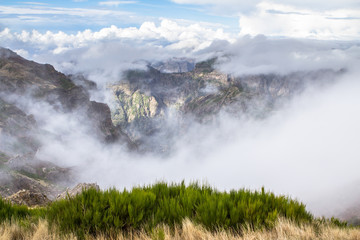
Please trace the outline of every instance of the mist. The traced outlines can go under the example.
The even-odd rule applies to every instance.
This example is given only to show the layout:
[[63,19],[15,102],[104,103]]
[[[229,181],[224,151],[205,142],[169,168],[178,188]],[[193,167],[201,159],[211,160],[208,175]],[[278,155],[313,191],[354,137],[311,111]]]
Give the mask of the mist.
[[[78,131],[73,131],[60,141],[44,141],[44,145],[38,153],[38,158],[51,159],[62,166],[75,167],[80,181],[97,182],[103,189],[114,186],[121,189],[139,185],[149,184],[161,180],[178,182],[182,180],[205,182],[221,190],[228,190],[243,187],[253,189],[264,187],[279,194],[286,194],[305,202],[310,210],[316,214],[323,215],[333,214],[346,208],[346,203],[338,194],[350,194],[339,190],[345,187],[351,190],[360,179],[358,175],[360,153],[358,147],[360,132],[359,122],[360,114],[356,109],[360,104],[358,95],[360,84],[355,73],[350,73],[343,76],[336,84],[322,88],[309,89],[267,118],[261,120],[237,118],[223,112],[217,121],[206,125],[194,122],[183,135],[178,138],[173,152],[166,158],[148,154],[142,155],[130,153],[115,145],[110,146],[104,145],[84,132],[79,132],[78,127],[71,126]],[[352,199],[351,194],[347,200],[349,204],[357,199]],[[61,122],[53,126],[70,126]],[[56,122],[63,118],[54,117]]]
[[[182,129],[175,116],[169,112],[164,117],[168,131],[178,132],[180,127],[181,134],[176,136],[172,152],[166,156],[134,153],[117,144],[106,144],[98,139],[89,126],[84,125],[79,113],[64,114],[43,103],[30,102],[25,98],[18,100],[17,104],[28,113],[33,115],[47,133],[39,136],[42,146],[37,153],[38,158],[54,162],[60,166],[74,168],[78,182],[97,182],[103,189],[115,186],[120,189],[149,184],[159,181],[178,182],[184,180],[188,183],[194,181],[204,182],[220,190],[227,190],[241,188],[259,189],[263,186],[268,190],[280,194],[286,194],[306,203],[310,211],[317,215],[330,215],[339,213],[357,200],[358,195],[350,193],[360,180],[358,173],[360,166],[358,145],[360,138],[360,96],[360,86],[358,66],[360,49],[358,43],[348,42],[336,42],[268,39],[262,36],[254,38],[244,37],[233,43],[225,41],[215,41],[208,48],[187,52],[150,46],[129,48],[122,43],[110,42],[69,50],[61,54],[43,53],[33,59],[54,64],[57,69],[69,74],[82,74],[98,84],[98,90],[92,93],[92,99],[110,104],[108,84],[122,81],[122,71],[129,69],[146,69],[147,63],[155,61],[164,61],[172,56],[187,57],[200,61],[212,57],[218,57],[216,68],[220,71],[237,76],[249,74],[286,74],[299,71],[308,71],[321,69],[346,70],[336,81],[321,85],[310,85],[301,93],[286,101],[265,118],[260,119],[244,116],[238,117],[223,111],[211,123],[203,124],[186,118],[187,127]],[[339,195],[348,196],[346,201]]]

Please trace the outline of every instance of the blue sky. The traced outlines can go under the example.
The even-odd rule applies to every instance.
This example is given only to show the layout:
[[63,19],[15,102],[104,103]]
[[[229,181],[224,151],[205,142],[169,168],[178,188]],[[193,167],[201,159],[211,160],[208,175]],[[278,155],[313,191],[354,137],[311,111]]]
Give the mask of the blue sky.
[[122,42],[135,43],[139,46],[149,46],[184,52],[197,52],[209,47],[214,43],[223,41],[233,43],[242,38],[261,36],[273,39],[300,39],[342,41],[360,41],[360,0],[354,0],[207,0],[69,0],[65,1],[55,0],[51,1],[39,0],[1,0],[0,5],[0,45],[14,50],[26,57],[35,57],[41,53],[59,54],[68,51],[102,43],[118,41]]
[[169,19],[183,25],[199,24],[204,27],[215,29],[222,29],[227,33],[253,36],[261,34],[271,37],[286,37],[343,40],[349,40],[360,39],[360,1],[356,0],[224,0],[153,0],[70,0],[62,1],[58,0],[48,1],[41,0],[27,1],[2,0],[0,4],[0,31],[7,28],[14,32],[29,31],[36,30],[42,33],[49,31],[55,32],[62,31],[69,34],[88,29],[95,31],[114,25],[120,28],[139,27],[145,22],[151,21],[158,25],[164,19]]
[[[3,28],[8,27],[14,31],[31,30],[35,29],[41,32],[48,31],[64,31],[68,33],[72,33],[86,29],[96,30],[113,25],[120,27],[139,27],[143,22],[148,21],[158,22],[163,18],[181,20],[186,20],[190,22],[202,22],[214,27],[222,27],[230,32],[238,32],[238,18],[235,14],[229,15],[214,14],[206,11],[204,6],[185,4],[179,4],[166,0],[144,1],[139,0],[135,1],[98,1],[92,0],[82,1],[80,0],[74,1],[69,0],[65,1],[53,0],[55,1],[21,1],[3,0],[0,4],[0,27]],[[95,10],[101,14],[90,12]]]

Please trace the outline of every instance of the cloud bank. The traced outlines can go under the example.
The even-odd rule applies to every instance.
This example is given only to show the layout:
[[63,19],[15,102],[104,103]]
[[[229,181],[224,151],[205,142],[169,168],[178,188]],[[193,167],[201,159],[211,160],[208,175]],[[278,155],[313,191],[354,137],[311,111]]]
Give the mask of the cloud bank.
[[104,28],[99,31],[95,32],[88,30],[83,31],[76,34],[68,34],[60,31],[56,33],[49,31],[43,34],[35,30],[31,32],[23,31],[21,33],[13,32],[7,28],[0,32],[0,39],[3,45],[16,49],[21,47],[41,51],[46,50],[51,51],[55,54],[60,53],[68,49],[78,48],[90,45],[95,43],[116,40],[128,40],[140,42],[144,45],[151,45],[155,47],[161,47],[169,49],[198,50],[209,46],[211,42],[218,39],[232,41],[232,37],[221,29],[214,30],[209,28],[205,28],[198,24],[193,24],[185,26],[181,25],[176,22],[164,18],[158,26],[153,22],[145,22],[138,28],[134,27],[124,28],[119,28],[114,25],[108,28]]
[[285,74],[298,71],[310,71],[325,68],[339,70],[342,68],[352,68],[356,69],[359,58],[359,54],[360,48],[357,42],[325,41],[286,39],[273,39],[260,35],[253,38],[247,36],[239,39],[232,44],[219,46],[215,43],[207,49],[212,52],[222,47],[223,51],[221,57],[219,57],[219,63],[218,68],[224,72],[236,75],[266,73],[276,73]]
[[304,8],[295,7],[290,5],[277,4],[266,2],[261,2],[256,5],[256,10],[249,14],[240,14],[239,24],[241,29],[240,34],[244,35],[248,34],[254,36],[259,34],[263,34],[267,36],[278,37],[304,38],[328,40],[351,40],[359,38],[360,12],[360,8],[350,9],[342,8],[331,10],[322,11]]
[[231,15],[235,16],[239,16],[239,21],[240,35],[244,36],[248,34],[254,36],[261,34],[268,36],[275,37],[306,38],[310,39],[335,40],[354,40],[359,38],[360,12],[360,5],[358,1],[354,0],[338,1],[304,1],[292,0],[288,1],[280,0],[267,1],[261,0],[252,1],[246,0],[242,1],[232,0],[219,1],[211,0],[173,0],[173,2],[180,4],[193,4],[207,7],[207,10],[218,14],[227,16]]

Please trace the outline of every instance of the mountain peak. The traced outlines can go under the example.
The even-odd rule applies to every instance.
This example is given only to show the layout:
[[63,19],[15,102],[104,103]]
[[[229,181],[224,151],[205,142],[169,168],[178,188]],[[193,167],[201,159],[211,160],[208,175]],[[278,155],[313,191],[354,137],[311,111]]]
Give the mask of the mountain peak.
[[9,49],[1,47],[0,48],[0,58],[3,59],[8,59],[14,57],[20,57],[19,55]]

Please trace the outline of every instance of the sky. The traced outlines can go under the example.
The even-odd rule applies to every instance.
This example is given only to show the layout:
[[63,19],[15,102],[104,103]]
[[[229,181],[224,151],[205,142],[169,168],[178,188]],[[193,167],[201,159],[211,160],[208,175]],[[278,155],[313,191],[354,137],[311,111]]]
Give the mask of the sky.
[[331,41],[360,41],[360,0],[333,0],[329,1],[321,0],[225,0],[221,1],[211,0],[132,0],[110,1],[105,0],[27,1],[1,0],[0,5],[0,46],[12,49],[25,58],[40,61],[39,55],[53,54],[57,55],[70,50],[82,48],[94,44],[112,41],[135,43],[140,46],[148,46],[173,50],[178,50],[183,53],[198,52],[211,46],[214,42],[223,41],[234,43],[239,39],[249,37],[253,38],[260,35],[272,39],[293,39]]
[[47,31],[57,32],[61,31],[71,35],[85,30],[98,31],[113,25],[119,28],[139,27],[146,22],[152,22],[157,25],[161,23],[164,18],[185,26],[193,24],[198,24],[203,27],[214,29],[222,29],[227,33],[235,35],[255,35],[262,34],[272,37],[290,37],[320,39],[351,40],[358,39],[360,35],[360,1],[356,0],[316,0],[312,1],[308,0],[225,0],[221,1],[213,0],[127,0],[117,1],[95,0],[70,0],[36,1],[32,2],[11,0],[2,0],[0,4],[0,30],[7,28],[14,32],[38,30],[41,34]]
[[228,29],[228,31],[238,31],[238,19],[234,14],[226,15],[207,13],[204,8],[197,5],[181,4],[167,0],[145,1],[102,1],[84,0],[21,2],[5,0],[0,5],[0,12],[2,27],[7,27],[19,31],[36,29],[42,31],[64,31],[70,33],[75,33],[86,29],[95,30],[99,30],[104,27],[108,27],[112,25],[119,27],[139,27],[143,23],[147,21],[158,23],[164,18],[176,20],[182,22],[201,22],[212,27],[222,27]]

